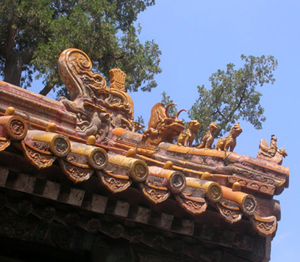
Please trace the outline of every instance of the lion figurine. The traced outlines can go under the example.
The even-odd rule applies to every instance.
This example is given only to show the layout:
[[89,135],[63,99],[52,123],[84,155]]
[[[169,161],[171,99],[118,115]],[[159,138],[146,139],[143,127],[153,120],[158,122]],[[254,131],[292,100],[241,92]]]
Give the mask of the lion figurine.
[[187,128],[184,132],[180,133],[180,134],[177,141],[177,145],[182,146],[190,146],[191,148],[194,139],[194,135],[195,131],[197,131],[200,127],[200,125],[198,121],[196,120],[191,120],[189,123]]
[[216,148],[217,150],[222,151],[228,151],[233,152],[234,149],[236,145],[236,138],[242,133],[242,129],[239,124],[240,123],[236,123],[232,128],[228,136],[224,138],[220,138],[217,143]]
[[205,135],[202,139],[200,145],[196,148],[206,148],[211,149],[214,141],[214,132],[218,129],[218,125],[216,123],[212,122],[209,126],[209,130],[207,131]]

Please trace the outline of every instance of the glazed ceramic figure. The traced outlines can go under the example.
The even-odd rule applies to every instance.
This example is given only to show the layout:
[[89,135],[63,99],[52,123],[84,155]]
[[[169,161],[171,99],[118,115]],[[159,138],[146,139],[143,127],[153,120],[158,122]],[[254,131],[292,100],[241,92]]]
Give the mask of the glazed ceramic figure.
[[284,148],[277,149],[277,139],[275,135],[271,135],[271,139],[270,146],[269,148],[267,141],[264,139],[263,138],[260,142],[259,149],[257,156],[259,158],[261,158],[269,160],[275,162],[280,165],[282,164],[283,158],[287,156],[287,153]]
[[202,139],[200,145],[199,144],[198,148],[207,148],[211,149],[214,141],[214,132],[218,129],[218,125],[216,123],[212,122],[209,126],[209,130],[207,131],[205,135]]
[[177,145],[182,146],[190,146],[191,148],[194,138],[194,133],[199,129],[200,125],[198,121],[196,120],[191,120],[188,125],[187,129],[179,135],[179,137],[177,141]]
[[143,141],[146,146],[156,146],[162,142],[166,142],[173,143],[174,139],[184,130],[184,122],[178,119],[179,114],[183,111],[185,111],[184,109],[179,111],[175,117],[168,114],[168,108],[176,104],[171,103],[165,107],[163,103],[157,103],[152,107],[150,119],[148,125],[148,129],[144,131],[143,137]]
[[229,135],[225,138],[220,138],[218,142],[217,141],[216,149],[220,151],[229,151],[233,152],[234,149],[236,145],[236,137],[237,137],[242,133],[242,129],[239,124],[240,123],[236,123],[232,128],[230,131]]

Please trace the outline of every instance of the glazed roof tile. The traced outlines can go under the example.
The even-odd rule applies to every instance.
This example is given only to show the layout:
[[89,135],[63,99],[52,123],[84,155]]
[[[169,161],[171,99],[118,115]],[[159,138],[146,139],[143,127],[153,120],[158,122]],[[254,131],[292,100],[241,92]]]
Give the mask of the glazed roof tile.
[[[67,178],[78,184],[89,181],[98,181],[89,185],[96,188],[99,182],[121,201],[125,195],[130,195],[133,189],[138,196],[147,200],[153,211],[157,212],[164,203],[174,203],[166,208],[166,215],[173,216],[178,213],[178,209],[196,221],[210,217],[213,211],[231,225],[244,219],[250,222],[254,230],[264,237],[274,234],[281,214],[277,207],[279,203],[272,199],[274,195],[279,194],[288,186],[289,169],[270,160],[241,155],[231,152],[175,145],[169,142],[161,141],[161,137],[156,137],[149,143],[149,133],[139,134],[132,119],[133,113],[133,104],[131,99],[122,88],[112,86],[110,90],[103,81],[96,89],[97,98],[89,96],[83,79],[91,70],[82,68],[77,64],[77,75],[68,76],[68,70],[63,70],[63,78],[72,95],[73,101],[65,99],[55,101],[4,82],[0,82],[0,152],[4,153],[14,147],[22,151],[27,161],[37,169],[45,169],[58,165]],[[66,68],[70,66],[69,60],[75,61],[82,52],[75,49],[66,51],[60,62],[60,67]],[[94,205],[90,211],[101,212],[101,206]],[[67,79],[73,79],[74,83],[69,83]],[[175,125],[179,131],[180,122]],[[77,189],[79,195],[85,193]],[[149,131],[154,137],[156,132]],[[153,141],[159,141],[156,147]],[[140,212],[146,212],[142,206]],[[148,223],[142,219],[140,223]],[[4,182],[0,187],[6,187]],[[123,216],[117,212],[116,216]],[[170,117],[171,121],[177,120]]]

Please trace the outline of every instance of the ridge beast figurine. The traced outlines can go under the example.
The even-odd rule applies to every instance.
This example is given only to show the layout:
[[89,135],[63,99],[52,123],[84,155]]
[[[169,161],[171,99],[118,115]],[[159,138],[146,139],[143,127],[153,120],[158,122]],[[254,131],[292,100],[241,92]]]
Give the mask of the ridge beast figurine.
[[218,129],[218,125],[216,123],[212,122],[209,126],[209,130],[207,131],[205,135],[202,139],[200,145],[199,144],[198,148],[207,148],[211,149],[214,141],[214,132]]
[[229,151],[233,152],[234,149],[236,145],[236,138],[242,133],[242,129],[239,124],[240,123],[236,123],[232,128],[228,136],[224,138],[220,138],[217,143],[216,148],[217,150],[222,151]]
[[185,110],[183,109],[178,112],[175,117],[169,115],[168,110],[169,107],[177,104],[171,103],[165,107],[163,103],[156,103],[151,110],[151,114],[147,129],[144,132],[142,140],[146,146],[156,146],[162,142],[166,142],[173,143],[174,139],[184,130],[184,121],[177,119],[180,113]]
[[275,135],[271,135],[271,139],[270,146],[269,148],[267,141],[264,139],[261,140],[259,146],[259,150],[257,156],[257,158],[261,158],[273,161],[281,165],[284,157],[285,158],[288,155],[284,148],[277,149],[277,138]]
[[[10,207],[10,213],[34,218],[35,222],[41,220],[45,233],[44,244],[52,243],[52,224],[61,224],[75,236],[76,225],[68,227],[67,214],[69,209],[78,216],[80,231],[88,231],[90,235],[84,248],[91,245],[90,241],[102,233],[111,238],[110,244],[117,238],[123,238],[131,243],[134,250],[138,242],[152,248],[160,247],[169,253],[180,254],[184,261],[233,261],[266,262],[269,256],[271,240],[275,235],[280,214],[280,202],[273,198],[289,186],[289,168],[280,165],[287,154],[284,149],[277,149],[277,138],[272,135],[270,148],[263,138],[257,158],[235,153],[236,139],[242,132],[239,122],[235,124],[227,137],[218,139],[216,149],[211,149],[214,139],[214,133],[218,127],[216,123],[211,123],[199,146],[193,147],[194,134],[201,124],[196,120],[191,120],[184,132],[184,122],[178,118],[183,109],[174,116],[169,115],[168,110],[173,104],[156,103],[152,108],[148,128],[141,134],[136,132],[141,126],[134,122],[134,108],[132,99],[125,91],[125,73],[118,69],[110,70],[110,87],[106,86],[106,80],[100,74],[92,72],[90,59],[80,50],[72,48],[63,52],[59,59],[59,71],[63,82],[70,93],[70,100],[66,98],[57,101],[4,82],[0,80],[0,189],[1,219]],[[48,203],[57,209],[46,222],[39,203]],[[30,236],[24,228],[24,240],[35,242],[41,230],[37,228]],[[12,192],[17,190],[28,202],[25,209],[13,200],[18,194]],[[66,243],[73,248],[78,241],[70,242],[67,236]],[[8,237],[7,233],[0,229],[0,238]],[[232,225],[240,220],[238,226]]]
[[191,147],[194,139],[194,133],[199,129],[200,125],[198,121],[196,120],[191,120],[188,124],[187,129],[179,135],[177,142],[177,145],[182,146],[187,146]]

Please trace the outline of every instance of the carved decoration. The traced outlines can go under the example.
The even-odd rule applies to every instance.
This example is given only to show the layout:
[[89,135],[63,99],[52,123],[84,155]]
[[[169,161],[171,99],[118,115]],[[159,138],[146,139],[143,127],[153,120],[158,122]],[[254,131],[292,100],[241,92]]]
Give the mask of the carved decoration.
[[259,158],[261,158],[269,160],[275,162],[280,165],[282,164],[283,160],[287,155],[287,154],[284,148],[277,149],[277,139],[274,134],[271,137],[270,148],[268,145],[266,140],[264,139],[263,138],[260,142],[259,149],[257,156]]
[[181,197],[177,195],[178,196],[175,196],[181,207],[182,207],[188,212],[194,215],[200,214],[206,211],[207,205],[206,201],[203,198],[202,200],[198,199],[198,201],[194,201],[190,199]]
[[239,182],[243,188],[244,187],[245,187],[252,190],[257,192],[262,193],[273,196],[275,191],[275,186],[273,185],[269,185],[269,184],[256,181],[254,181],[251,179],[247,179],[243,177],[235,175],[231,175],[233,176],[228,176],[228,179],[229,183],[234,184],[232,183]]
[[67,227],[60,224],[52,223],[50,226],[50,230],[49,234],[52,242],[57,246],[64,249],[69,248],[70,245],[74,237],[71,230],[70,231]]
[[146,180],[149,173],[148,167],[146,163],[144,161],[130,157],[126,157],[121,155],[109,155],[108,162],[109,160],[109,166],[105,169],[111,172],[111,170],[114,174],[132,178],[134,181],[138,183],[143,182]]
[[147,185],[144,185],[142,190],[145,196],[151,201],[156,204],[163,202],[169,197],[171,193],[167,190],[157,189],[158,188],[153,188]]
[[277,220],[275,216],[263,217],[259,217],[254,215],[254,216],[250,218],[251,223],[258,233],[263,236],[267,236],[272,234],[276,231],[277,225]]
[[242,211],[248,215],[253,215],[257,208],[257,202],[255,198],[251,195],[246,195],[248,196],[244,197],[242,205]]
[[179,135],[177,142],[177,145],[182,146],[187,146],[191,147],[194,139],[194,133],[199,129],[200,125],[198,121],[196,120],[191,120],[188,125],[187,129]]
[[194,214],[198,214],[202,213],[206,210],[207,206],[207,204],[205,200],[205,191],[204,189],[190,186],[186,186],[180,194],[175,196],[180,205],[190,213]]
[[119,155],[108,155],[108,164],[105,168],[104,172],[96,172],[105,186],[111,191],[115,193],[124,191],[131,185],[133,180],[139,183],[145,181],[148,175],[148,167],[145,162],[141,160],[123,156]]
[[242,129],[239,124],[240,123],[236,123],[232,128],[230,131],[229,135],[225,138],[220,138],[217,143],[216,148],[217,150],[222,151],[229,151],[233,152],[234,149],[236,145],[236,138],[242,133]]
[[179,114],[184,110],[180,110],[175,117],[168,115],[168,108],[172,105],[176,104],[170,104],[165,108],[163,103],[157,103],[152,107],[150,119],[148,125],[148,129],[144,131],[142,141],[147,146],[151,147],[155,147],[162,142],[166,142],[173,143],[174,139],[184,130],[184,122],[178,119]]
[[12,120],[9,125],[8,128],[10,131],[10,132],[14,138],[15,139],[22,139],[26,134],[26,126],[23,121],[22,121],[19,119],[12,119]]
[[[156,204],[160,203],[164,201],[169,197],[171,193],[168,188],[163,184],[165,180],[163,176],[159,176],[154,174],[155,173],[150,173],[150,174],[145,182],[146,183],[141,183],[140,186],[141,187],[143,192],[148,199]],[[149,169],[153,171],[153,168]]]
[[[149,170],[150,174],[147,179],[145,183],[147,185],[152,188],[154,188],[165,191],[169,191],[173,193],[173,194],[177,194],[181,193],[184,189],[186,185],[186,179],[183,173],[176,171],[172,170],[172,164],[168,163],[166,163],[164,168],[159,167],[155,166],[149,166]],[[169,166],[167,165],[170,164]]]
[[205,135],[202,139],[200,145],[199,144],[198,148],[206,148],[211,149],[214,141],[214,132],[218,129],[218,125],[216,123],[212,122],[209,126],[209,130],[207,131]]
[[108,162],[108,157],[106,151],[99,147],[72,142],[71,145],[71,150],[66,157],[65,160],[69,162],[70,164],[84,168],[93,168],[97,170],[99,170],[105,168]]
[[125,92],[125,80],[127,75],[121,70],[119,69],[111,69],[109,72],[111,81],[110,88],[113,89],[117,89],[121,91]]
[[283,186],[285,182],[285,179],[282,179],[270,176],[265,174],[261,172],[253,171],[255,170],[250,170],[244,167],[242,167],[238,164],[234,164],[235,173],[236,173],[240,176],[244,177],[250,180],[253,180],[273,186],[278,187]]
[[[234,202],[238,204],[240,210],[245,214],[249,215],[253,215],[256,210],[257,206],[257,202],[255,197],[253,195],[244,193],[245,192],[241,192],[241,188],[240,184],[237,182],[234,184],[232,189],[224,186],[220,186],[222,187],[223,195],[223,199],[224,199],[229,203]],[[224,205],[224,201],[220,201],[222,202],[220,203]],[[227,201],[231,201],[232,202],[229,202]]]
[[187,187],[183,190],[182,194],[183,194],[189,197],[191,196],[196,197],[198,196],[203,197],[203,190],[205,195],[205,196],[209,201],[214,203],[219,202],[222,198],[222,189],[220,185],[218,183],[202,179],[194,178],[190,177],[186,177],[186,183]]
[[238,209],[237,211],[234,207],[234,209],[229,209],[231,208],[226,207],[220,203],[219,202],[216,206],[220,213],[225,219],[227,221],[230,223],[235,223],[241,220],[242,216],[242,214],[240,210]]
[[90,177],[94,172],[94,170],[90,168],[87,167],[89,166],[74,164],[76,163],[71,163],[64,159],[59,159],[59,163],[62,168],[63,172],[67,175],[67,177],[75,183],[82,182],[88,180]]
[[124,191],[132,184],[132,180],[127,176],[118,175],[114,175],[114,172],[112,171],[105,170],[101,171],[97,171],[97,174],[100,179],[107,189],[109,189],[111,192],[116,193]]
[[3,137],[8,137],[13,140],[21,140],[26,136],[28,127],[27,128],[27,124],[25,120],[19,116],[13,115],[7,115],[0,117],[0,135]]
[[49,167],[52,165],[56,158],[49,150],[45,150],[45,143],[41,142],[40,143],[36,142],[34,147],[31,145],[23,140],[22,143],[22,147],[25,155],[30,162],[39,169]]
[[102,75],[91,72],[92,64],[88,56],[80,50],[71,48],[64,51],[59,58],[59,72],[63,81],[70,93],[70,97],[72,102],[62,96],[61,101],[69,111],[73,112],[77,116],[76,127],[76,132],[81,136],[85,138],[93,134],[100,142],[107,137],[108,133],[112,128],[121,127],[129,130],[133,130],[133,103],[131,98],[125,91],[124,85],[126,74],[119,69],[115,69],[110,71],[112,85],[110,89],[106,87],[106,81]]
[[58,134],[53,132],[49,132],[34,130],[29,130],[25,139],[26,144],[31,146],[36,150],[41,151],[46,154],[53,154],[58,157],[66,157],[70,150],[70,144],[69,140],[66,136]]
[[[193,215],[202,214],[210,203],[217,207],[220,215],[209,212],[213,219],[207,223],[210,218],[205,217],[203,221],[211,227],[214,222],[222,224],[219,219],[221,215],[229,223],[235,223],[245,215],[245,221],[236,227],[228,227],[217,238],[226,236],[225,232],[233,229],[231,243],[221,239],[219,243],[224,246],[238,248],[233,242],[239,233],[247,232],[240,229],[250,221],[257,232],[263,236],[268,236],[276,231],[276,217],[280,218],[279,203],[272,199],[273,194],[288,186],[289,169],[278,165],[287,154],[284,149],[277,149],[277,138],[272,136],[270,148],[265,140],[261,142],[258,157],[263,159],[254,158],[219,151],[233,151],[236,145],[236,139],[242,132],[239,123],[235,124],[226,138],[219,140],[216,146],[217,150],[211,150],[214,140],[214,133],[218,127],[215,123],[211,123],[198,148],[192,147],[194,133],[199,127],[197,120],[192,120],[185,131],[183,121],[178,119],[180,112],[175,116],[168,115],[168,108],[174,104],[165,105],[158,103],[152,108],[148,128],[143,135],[135,133],[141,126],[132,121],[134,116],[133,103],[125,88],[126,74],[119,69],[111,69],[110,74],[110,88],[107,87],[104,77],[91,71],[92,65],[86,54],[76,49],[69,49],[60,54],[59,69],[62,79],[70,93],[71,100],[62,97],[60,102],[39,96],[4,83],[0,83],[0,151],[5,150],[10,144],[10,140],[22,140],[22,145],[26,158],[37,168],[50,167],[57,157],[62,169],[69,179],[76,183],[88,180],[95,171],[106,188],[115,194],[128,189],[134,182],[134,187],[115,199],[117,203],[113,210],[107,195],[105,197],[98,195],[96,188],[92,188],[91,194],[86,200],[92,199],[92,204],[84,202],[83,208],[92,212],[104,214],[108,203],[107,214],[120,216],[133,222],[155,225],[163,229],[197,238],[202,237],[194,233],[194,223],[202,222],[201,217],[185,220],[191,217],[171,209],[175,206],[174,197],[184,210]],[[59,197],[60,185],[52,181],[41,181],[36,177],[23,174],[23,168],[16,167],[19,171],[2,169],[0,186],[12,185],[12,189],[28,194],[38,194],[54,201],[62,201]],[[61,222],[74,226],[80,226],[95,234],[100,230],[114,237],[126,237],[127,231],[120,224],[108,232],[98,219],[91,219],[86,226],[81,223],[84,219],[70,216]],[[22,216],[33,215],[51,224],[56,217],[55,210],[35,213],[34,206],[30,201],[24,201],[12,210]],[[47,236],[57,245],[65,245],[69,236],[65,229],[53,227]],[[70,198],[63,202],[81,207],[85,189],[85,184],[82,188],[70,188]],[[21,117],[13,115],[14,109],[4,110],[11,102],[19,107],[21,116],[27,115],[31,130],[27,130],[27,122]],[[148,204],[143,201],[134,201],[133,196],[144,196],[136,191],[139,186],[144,195],[153,203]],[[13,153],[22,164],[23,159],[12,150],[1,154],[3,164]],[[1,229],[15,235],[13,229],[1,223]],[[213,232],[209,238],[203,238],[204,242],[214,243]],[[152,206],[163,202],[172,194],[172,199],[157,207]],[[35,187],[45,182],[44,190]],[[6,203],[2,203],[0,211],[7,208]],[[134,210],[140,203],[148,207],[138,207],[138,211]],[[54,126],[58,128],[60,135],[53,130]],[[177,145],[172,144],[179,134]],[[257,215],[273,215],[277,216],[261,217]],[[43,177],[44,172],[39,172],[39,178]],[[141,241],[147,243],[147,235]],[[175,253],[179,245],[173,245]],[[229,183],[234,184],[232,188],[227,187]],[[255,196],[247,194],[251,190]],[[81,198],[73,199],[74,194]],[[15,141],[16,149],[19,142]],[[45,131],[32,130],[36,128]],[[109,156],[103,148],[109,151]],[[96,138],[90,139],[93,134]],[[268,196],[263,198],[262,193]],[[87,185],[92,185],[92,180]],[[25,182],[27,187],[22,187]]]

